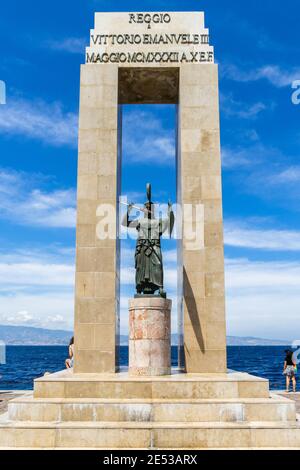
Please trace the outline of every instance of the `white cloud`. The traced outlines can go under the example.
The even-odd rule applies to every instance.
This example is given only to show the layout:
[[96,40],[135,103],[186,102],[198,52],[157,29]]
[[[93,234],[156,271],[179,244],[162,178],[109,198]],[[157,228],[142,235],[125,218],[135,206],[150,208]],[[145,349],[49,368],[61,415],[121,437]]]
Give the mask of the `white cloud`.
[[0,217],[11,221],[17,225],[23,225],[51,227],[73,228],[75,224],[76,213],[75,204],[76,197],[74,189],[64,189],[48,191],[37,188],[36,185],[41,183],[43,179],[41,176],[6,170],[0,171]]
[[21,286],[24,290],[27,286],[31,287],[36,286],[54,286],[63,287],[65,286],[72,287],[74,283],[74,266],[63,264],[54,264],[38,263],[34,262],[30,263],[2,263],[0,260],[0,290],[7,289],[8,287]]
[[23,249],[8,253],[0,253],[0,324],[24,325],[57,329],[62,328],[73,329],[74,297],[74,279],[75,269],[73,257],[73,250],[52,246],[45,246],[36,250]]
[[238,146],[222,147],[222,166],[224,171],[232,173],[231,183],[238,188],[239,192],[256,196],[265,201],[271,202],[274,207],[283,208],[299,212],[300,182],[300,167],[292,163],[294,159],[293,156],[285,154],[279,149],[270,145],[268,147],[259,141],[244,147]]
[[295,69],[291,71],[284,70],[277,66],[268,65],[257,70],[257,79],[264,78],[268,80],[272,84],[276,87],[280,87],[291,86],[292,82],[300,77],[300,69]]
[[24,322],[25,323],[32,320],[33,318],[33,316],[26,311],[21,311],[16,313],[15,317],[9,319],[12,321]]
[[43,101],[27,101],[23,99],[11,99],[5,106],[1,106],[0,111],[0,133],[10,135],[21,135],[30,138],[40,140],[48,145],[59,146],[69,146],[76,147],[77,143],[77,137],[78,117],[76,113],[64,112],[62,105],[59,103],[48,104]]
[[54,246],[44,246],[42,251],[33,249],[27,250],[17,250],[8,254],[4,252],[0,254],[0,291],[9,293],[22,290],[26,291],[38,288],[59,288],[64,289],[68,288],[72,289],[74,286],[74,279],[75,273],[73,252],[66,252],[62,249]]
[[226,259],[226,302],[228,335],[254,336],[278,339],[299,339],[300,273],[300,266],[299,262],[251,261],[247,259]]
[[54,244],[55,245],[28,246],[24,246],[17,249],[8,250],[8,248],[2,249],[4,251],[0,251],[0,262],[9,264],[20,263],[27,264],[25,263],[57,264],[61,264],[65,263],[70,264],[74,264],[75,254],[75,246],[71,247]]
[[291,166],[272,176],[272,180],[273,184],[282,184],[299,183],[300,181],[300,167],[298,166]]
[[169,165],[175,162],[175,137],[174,130],[165,129],[162,121],[149,111],[127,111],[123,120],[123,147],[126,160],[135,163],[151,163],[159,165]]
[[243,182],[241,186],[242,190],[250,194],[254,194],[264,200],[272,202],[273,206],[281,207],[298,212],[299,208],[300,187],[299,184],[299,171],[297,166],[287,166],[284,160],[288,161],[290,158],[274,151],[272,156],[272,152],[266,153],[265,158],[268,159],[272,159],[272,166],[261,165],[244,175]]
[[227,309],[227,331],[229,335],[244,336],[250,336],[292,341],[300,339],[299,326],[299,311],[300,297],[296,292],[292,294],[281,289],[277,292],[258,294],[252,293],[241,295],[227,296],[226,303]]
[[250,153],[247,149],[235,149],[228,147],[222,147],[222,167],[225,169],[229,169],[251,165],[252,162],[250,157]]
[[135,270],[134,267],[130,267],[126,266],[121,269],[121,281],[122,285],[134,285],[135,274]]
[[[277,148],[270,145],[266,145],[259,140],[259,138],[255,139],[255,133],[252,139],[249,137],[250,145],[242,146],[239,145],[235,147],[229,146],[222,147],[222,165],[225,170],[244,167],[260,167],[260,172],[264,179],[265,178],[270,179],[274,173],[270,168],[269,163],[272,162],[274,169],[276,165],[282,165],[282,162],[286,162],[287,157]],[[257,173],[252,172],[256,179]],[[247,176],[251,176],[253,174],[248,172]]]
[[257,103],[250,104],[243,102],[237,101],[230,95],[220,94],[220,100],[221,110],[224,115],[230,117],[236,117],[244,119],[253,119],[257,118],[259,114],[267,109],[267,107],[264,103],[260,102],[255,102]]
[[231,64],[226,64],[228,65],[223,66],[221,70],[224,77],[235,81],[242,82],[252,82],[264,79],[268,81],[274,86],[278,88],[286,87],[291,85],[294,80],[300,79],[300,68],[295,68],[291,70],[285,70],[276,65],[266,65],[266,66],[250,70],[243,70],[235,65]]
[[176,249],[170,250],[163,251],[163,257],[164,263],[177,263],[177,251]]
[[289,289],[293,291],[299,288],[300,282],[300,263],[287,261],[250,261],[247,259],[242,258],[240,259],[226,259],[226,287],[231,293],[239,289],[249,291],[255,294],[271,292],[277,293],[278,289],[284,290],[286,294]]
[[43,44],[47,47],[53,50],[76,54],[84,54],[85,52],[85,48],[88,44],[87,43],[87,39],[83,38],[69,37],[71,38],[67,38],[59,40],[51,40],[47,41]]
[[51,291],[40,293],[31,294],[21,293],[16,293],[8,295],[4,295],[0,293],[0,324],[29,326],[56,329],[65,329],[72,330],[74,321],[74,301],[73,292],[66,293],[58,291]]
[[225,222],[224,235],[225,245],[230,246],[243,248],[260,249],[276,251],[300,251],[300,231],[284,230],[272,229],[256,228],[255,225],[241,220],[237,220],[235,221],[231,221]]

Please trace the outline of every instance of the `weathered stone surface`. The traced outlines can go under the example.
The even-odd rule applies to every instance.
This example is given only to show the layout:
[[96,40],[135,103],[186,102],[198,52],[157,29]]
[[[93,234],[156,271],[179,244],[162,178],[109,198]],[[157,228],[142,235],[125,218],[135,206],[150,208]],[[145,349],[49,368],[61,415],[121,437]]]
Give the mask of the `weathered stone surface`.
[[188,449],[281,448],[300,448],[300,427],[296,420],[295,402],[269,392],[268,381],[242,373],[214,374],[181,374],[177,372],[169,376],[153,377],[133,377],[125,373],[113,374],[74,374],[69,370],[45,376],[35,381],[35,397],[29,393],[8,403],[8,416],[2,417],[0,424],[0,448],[121,448],[183,448]]
[[156,377],[139,377],[131,376],[126,372],[100,374],[96,373],[84,374],[74,373],[70,370],[64,370],[35,380],[34,387],[34,398],[108,398],[117,400],[121,398],[128,399],[132,398],[149,399],[204,399],[269,398],[269,385],[268,381],[245,373],[231,372],[224,374],[198,374],[180,373],[176,369],[171,375]]
[[129,304],[129,375],[146,376],[166,375],[170,374],[171,366],[171,301],[163,298],[147,297],[144,298],[130,299]]
[[[181,67],[180,78],[180,106],[179,110],[181,127],[179,130],[181,147],[181,165],[179,170],[180,194],[184,203],[203,204],[204,210],[202,225],[203,235],[203,245],[191,245],[185,237],[182,242],[183,276],[183,302],[184,350],[185,369],[189,372],[209,372],[213,373],[226,371],[226,340],[224,294],[224,269],[221,172],[220,149],[218,89],[218,73],[216,65],[206,65],[202,67],[187,64]],[[194,224],[193,229],[201,229]]]

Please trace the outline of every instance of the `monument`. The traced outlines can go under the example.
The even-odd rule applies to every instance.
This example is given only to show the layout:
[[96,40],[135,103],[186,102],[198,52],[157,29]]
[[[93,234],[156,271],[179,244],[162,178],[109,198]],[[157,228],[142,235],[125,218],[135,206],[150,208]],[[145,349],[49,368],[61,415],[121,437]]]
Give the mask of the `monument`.
[[[81,68],[80,92],[75,305],[75,346],[74,369],[51,374],[35,380],[33,394],[10,402],[8,414],[0,423],[0,448],[128,448],[156,449],[251,448],[300,448],[300,427],[296,420],[295,403],[270,393],[268,380],[227,370],[224,289],[224,268],[218,84],[218,69],[202,12],[123,12],[119,13],[96,13],[85,63]],[[170,329],[171,303],[165,296],[162,257],[159,244],[160,235],[168,223],[153,219],[150,185],[145,209],[146,217],[134,222],[126,215],[125,225],[139,227],[139,236],[136,249],[136,296],[129,301],[131,358],[128,371],[119,369],[120,242],[119,210],[122,152],[122,104],[173,103],[177,108],[177,203],[183,208],[176,221],[180,236],[178,242],[178,295],[179,367],[175,370],[170,369]],[[106,210],[112,215],[107,237],[99,235],[99,225],[103,224],[103,215]],[[167,220],[170,228],[174,220],[170,204]],[[151,235],[144,230],[148,223],[153,228]]]
[[[95,237],[96,207],[102,204],[116,205],[120,194],[121,143],[122,129],[122,104],[176,104],[178,116],[177,141],[177,203],[183,207],[182,222],[182,238],[178,244],[178,299],[180,352],[180,367],[187,372],[200,373],[226,373],[226,350],[222,205],[218,89],[218,73],[214,58],[213,47],[209,45],[209,33],[204,24],[204,14],[199,12],[173,12],[169,13],[103,13],[95,15],[95,27],[91,32],[91,43],[86,52],[86,63],[81,69],[79,137],[77,242],[75,329],[76,345],[74,373],[99,372],[115,372],[118,368],[119,322],[119,248],[117,223],[115,227],[115,239],[100,240]],[[204,233],[198,243],[191,244],[186,226]],[[195,220],[190,210],[183,210],[187,207],[203,207],[203,220]]]

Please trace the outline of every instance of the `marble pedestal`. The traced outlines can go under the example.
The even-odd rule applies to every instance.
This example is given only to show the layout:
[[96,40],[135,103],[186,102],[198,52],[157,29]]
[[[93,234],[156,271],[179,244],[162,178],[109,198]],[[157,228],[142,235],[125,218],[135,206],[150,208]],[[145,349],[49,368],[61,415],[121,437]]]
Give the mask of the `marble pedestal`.
[[170,300],[158,297],[142,297],[129,300],[129,374],[132,376],[156,376],[169,375],[171,371],[171,311],[172,301]]

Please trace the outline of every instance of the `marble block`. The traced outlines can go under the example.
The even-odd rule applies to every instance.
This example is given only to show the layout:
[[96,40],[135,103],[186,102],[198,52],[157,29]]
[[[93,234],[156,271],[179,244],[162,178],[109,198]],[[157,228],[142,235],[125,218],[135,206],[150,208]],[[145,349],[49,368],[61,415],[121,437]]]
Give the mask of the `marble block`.
[[171,310],[172,300],[156,297],[147,297],[143,298],[129,299],[129,374],[135,376],[154,376],[169,375],[171,371]]

